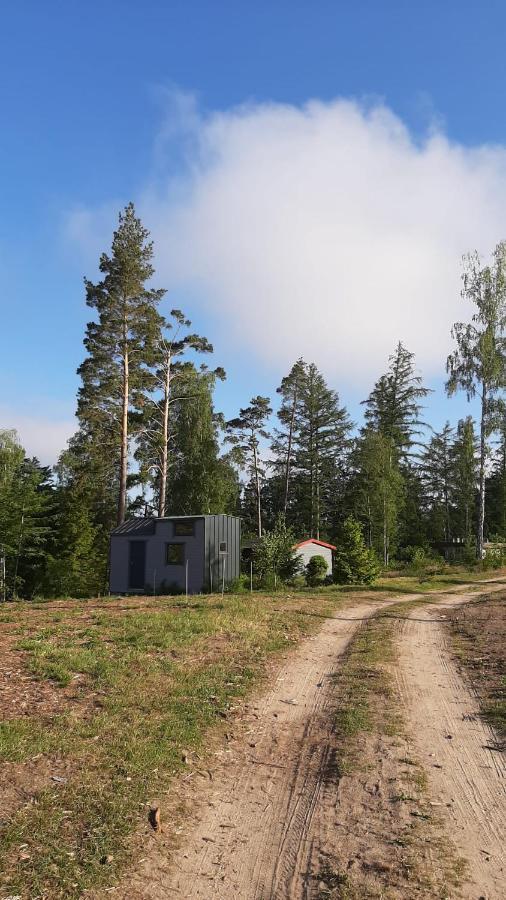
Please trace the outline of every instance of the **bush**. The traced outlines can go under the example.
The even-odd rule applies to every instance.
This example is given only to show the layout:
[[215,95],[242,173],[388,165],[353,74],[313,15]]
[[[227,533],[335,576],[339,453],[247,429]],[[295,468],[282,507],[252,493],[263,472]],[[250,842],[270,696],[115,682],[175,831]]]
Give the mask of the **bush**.
[[287,582],[294,578],[299,572],[301,565],[299,557],[295,554],[294,547],[295,539],[294,532],[287,527],[283,516],[279,516],[274,529],[269,532],[265,532],[254,548],[253,555],[253,566],[255,575],[259,577],[264,586],[277,588],[279,582]]
[[350,516],[345,521],[342,526],[338,542],[338,547],[335,558],[334,575],[334,580],[338,583],[369,584],[374,580],[378,573],[380,567],[374,551],[366,547],[360,523]]
[[328,568],[328,564],[324,557],[320,555],[316,555],[311,557],[306,567],[306,578],[308,586],[317,586],[323,584]]

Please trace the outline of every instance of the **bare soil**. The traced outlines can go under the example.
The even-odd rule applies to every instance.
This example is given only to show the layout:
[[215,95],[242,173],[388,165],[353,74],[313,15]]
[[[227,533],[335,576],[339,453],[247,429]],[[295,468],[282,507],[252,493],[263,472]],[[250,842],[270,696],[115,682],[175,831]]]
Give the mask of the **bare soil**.
[[425,769],[433,802],[439,803],[447,830],[458,850],[467,861],[469,880],[462,890],[465,898],[500,900],[505,896],[506,867],[504,837],[506,830],[505,780],[506,760],[499,750],[495,733],[481,717],[479,702],[473,687],[459,672],[448,645],[447,620],[463,604],[472,600],[474,595],[460,593],[455,597],[448,596],[436,606],[416,610],[404,624],[399,641],[400,656],[397,670],[400,690],[417,753]]
[[[402,634],[398,684],[409,726],[408,734],[367,734],[360,743],[361,768],[348,773],[341,770],[335,724],[335,676],[352,637],[363,622],[385,604],[362,603],[325,622],[319,633],[306,641],[273,676],[271,688],[247,707],[214,755],[214,761],[206,772],[198,761],[190,761],[188,773],[168,797],[152,801],[161,808],[162,831],[145,831],[141,860],[112,894],[125,900],[159,900],[164,897],[252,900],[313,900],[327,898],[458,898],[503,898],[504,868],[501,840],[506,824],[500,793],[505,768],[492,746],[495,737],[477,717],[476,699],[451,662],[438,616],[476,595],[459,592],[455,597],[448,591],[442,605],[414,613],[407,622],[399,621]],[[455,873],[457,854],[467,860],[468,881],[461,892],[453,881],[444,879]],[[425,774],[416,767],[418,756],[428,777],[429,793],[424,793]],[[443,834],[443,827],[455,844],[456,854]]]
[[506,593],[499,596],[488,596],[452,610],[448,615],[448,621],[453,639],[452,643],[460,668],[467,676],[480,701],[480,705],[488,721],[493,725],[504,740],[506,736]]

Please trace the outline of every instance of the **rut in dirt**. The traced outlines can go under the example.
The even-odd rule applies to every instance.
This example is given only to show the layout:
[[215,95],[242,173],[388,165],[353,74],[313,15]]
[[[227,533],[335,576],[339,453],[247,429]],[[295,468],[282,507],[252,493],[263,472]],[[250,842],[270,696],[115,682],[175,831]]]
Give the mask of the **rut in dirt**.
[[354,607],[326,621],[318,634],[304,643],[277,676],[271,689],[261,697],[247,715],[245,738],[227,754],[214,774],[212,786],[205,788],[206,806],[200,808],[185,829],[179,850],[168,860],[161,854],[150,854],[130,879],[122,897],[139,900],[176,896],[188,898],[233,898],[237,900],[282,900],[320,896],[317,881],[312,873],[318,870],[318,831],[320,827],[321,793],[338,780],[332,747],[334,705],[333,679],[343,653],[360,625],[377,610],[399,600]]
[[470,682],[461,676],[452,658],[443,621],[446,611],[476,597],[470,594],[447,599],[435,607],[419,609],[404,623],[400,637],[398,675],[400,692],[406,707],[406,718],[420,760],[427,774],[433,801],[438,804],[449,834],[454,844],[468,864],[469,883],[463,887],[463,897],[473,899],[502,900],[506,895],[506,870],[505,847],[506,823],[506,760],[494,733],[480,715],[479,704]]

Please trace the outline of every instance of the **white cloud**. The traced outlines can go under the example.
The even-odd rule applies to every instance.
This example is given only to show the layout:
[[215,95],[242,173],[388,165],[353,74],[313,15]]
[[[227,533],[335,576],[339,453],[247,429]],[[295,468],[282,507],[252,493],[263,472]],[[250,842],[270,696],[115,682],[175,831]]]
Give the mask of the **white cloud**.
[[[200,116],[192,103],[171,103],[171,116],[182,115],[181,128],[164,126],[156,145],[153,181],[146,187],[139,206],[157,250],[157,283],[167,286],[174,297],[181,290],[216,319],[219,333],[281,373],[298,355],[317,362],[338,384],[366,388],[379,373],[398,338],[417,354],[419,366],[428,378],[443,371],[452,321],[467,315],[460,298],[460,256],[474,247],[487,254],[506,233],[506,148],[485,147],[466,148],[448,140],[433,123],[424,141],[416,141],[400,119],[383,105],[340,100],[327,103],[313,101],[302,107],[263,103]],[[96,237],[97,230],[86,212],[73,221],[75,233]],[[172,165],[177,140],[178,163],[184,162],[176,178],[163,173],[163,153]]]
[[68,439],[74,432],[76,428],[75,420],[70,418],[66,419],[61,418],[20,413],[9,407],[0,407],[0,428],[15,429],[18,433],[20,442],[28,456],[36,456],[43,465],[54,465],[60,453],[66,446]]

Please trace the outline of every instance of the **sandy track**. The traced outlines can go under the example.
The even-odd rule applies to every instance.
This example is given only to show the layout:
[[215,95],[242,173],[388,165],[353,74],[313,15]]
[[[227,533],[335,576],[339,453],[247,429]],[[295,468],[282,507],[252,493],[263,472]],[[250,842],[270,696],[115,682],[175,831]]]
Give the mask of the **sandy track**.
[[501,753],[491,748],[497,745],[494,733],[479,716],[479,705],[470,685],[458,672],[447,647],[445,629],[441,619],[447,609],[473,599],[477,594],[460,594],[454,597],[447,597],[435,607],[419,609],[403,624],[399,644],[400,652],[398,674],[400,692],[406,705],[407,723],[421,762],[426,771],[433,801],[441,804],[441,811],[447,823],[447,833],[469,865],[470,882],[464,887],[463,896],[474,899],[501,900],[506,896],[505,838],[506,834],[506,761]]
[[321,793],[332,771],[333,690],[332,679],[341,655],[363,620],[399,599],[354,607],[326,620],[318,634],[304,642],[278,674],[272,686],[246,714],[246,732],[233,744],[214,774],[213,781],[205,790],[206,806],[198,810],[185,829],[179,850],[167,860],[162,852],[150,854],[128,881],[125,897],[142,899],[176,896],[187,898],[233,898],[237,900],[270,900],[316,896],[317,885],[310,873],[315,825],[314,819]]

